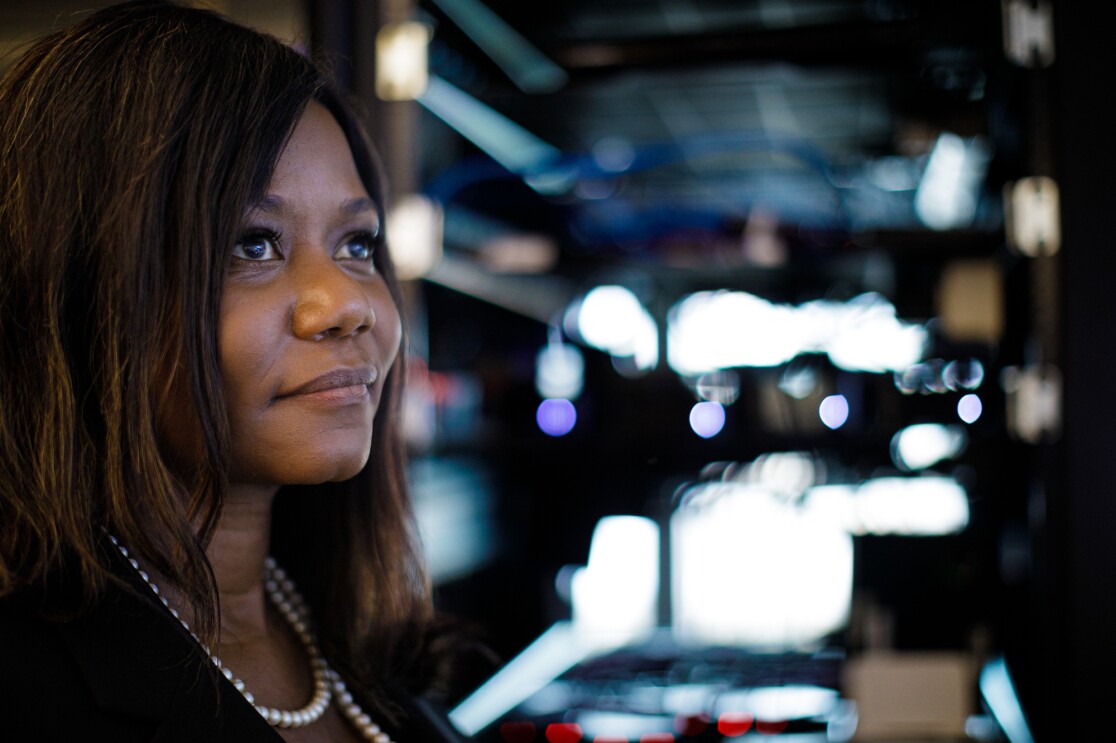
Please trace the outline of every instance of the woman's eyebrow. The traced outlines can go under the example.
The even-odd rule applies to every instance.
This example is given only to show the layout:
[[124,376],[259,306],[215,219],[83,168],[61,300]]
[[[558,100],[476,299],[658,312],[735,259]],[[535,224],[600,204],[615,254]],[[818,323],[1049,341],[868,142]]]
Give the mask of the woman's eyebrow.
[[348,217],[357,216],[369,211],[376,211],[376,206],[372,199],[365,197],[358,197],[350,200],[343,203],[339,210],[342,214]]
[[[341,215],[347,217],[353,217],[362,215],[369,211],[376,212],[376,204],[371,198],[362,196],[347,200],[341,204],[338,210]],[[275,195],[266,195],[249,205],[248,211],[257,211],[272,215],[280,214],[286,209],[286,202],[282,197]]]
[[282,213],[285,207],[285,202],[281,197],[274,195],[265,195],[256,201],[250,204],[247,211],[259,211],[270,215],[274,215]]

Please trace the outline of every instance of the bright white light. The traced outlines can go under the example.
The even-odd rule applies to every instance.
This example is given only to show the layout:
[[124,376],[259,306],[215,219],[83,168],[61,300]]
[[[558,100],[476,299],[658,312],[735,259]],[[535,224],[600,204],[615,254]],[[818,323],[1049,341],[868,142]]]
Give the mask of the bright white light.
[[442,257],[442,237],[443,215],[441,208],[434,202],[424,197],[412,194],[397,200],[387,216],[387,243],[398,278],[406,280],[419,278],[428,274],[436,267]]
[[819,416],[824,425],[833,430],[840,428],[847,422],[849,414],[849,408],[847,400],[844,396],[839,394],[828,396],[822,400],[819,406]]
[[940,135],[932,150],[915,196],[915,210],[924,224],[933,229],[943,230],[966,226],[972,222],[977,209],[977,189],[984,176],[988,157],[987,149],[979,139],[974,138],[967,142],[955,134],[945,132]]
[[762,486],[770,492],[788,497],[797,497],[816,481],[818,473],[817,463],[811,455],[800,452],[774,452],[760,456],[745,468],[743,476],[735,479],[754,483]]
[[968,525],[969,513],[967,494],[954,479],[942,477],[914,477],[910,478],[881,478],[867,481],[857,489],[857,512],[865,533],[878,534],[940,535],[958,532]]
[[813,517],[830,524],[850,534],[861,535],[865,533],[858,511],[856,496],[857,487],[853,485],[822,485],[809,488],[803,502],[803,509]]
[[891,534],[931,536],[955,533],[966,527],[969,517],[968,500],[964,489],[952,478],[934,476],[878,478],[859,485],[829,485],[809,488],[804,499],[803,509],[813,517],[833,524],[855,535],[887,535]]
[[633,351],[632,355],[637,369],[644,371],[653,369],[658,366],[659,356],[659,327],[652,317],[646,310],[642,310],[636,326]]
[[864,294],[850,301],[837,313],[831,335],[827,333],[823,340],[824,348],[835,365],[846,370],[875,372],[902,369],[922,358],[928,338],[926,327],[901,322],[897,318],[894,306],[878,294]]
[[963,396],[958,402],[957,411],[961,420],[970,425],[980,418],[983,410],[982,402],[979,396],[972,393]]
[[838,527],[807,515],[761,489],[741,484],[716,483],[693,490],[671,519],[674,554],[672,579],[674,631],[682,641],[768,648],[791,648],[815,641],[845,624],[851,597],[853,551],[851,537]]
[[577,334],[589,345],[608,352],[617,357],[630,357],[636,370],[645,371],[654,368],[658,362],[658,325],[632,292],[624,287],[613,285],[603,285],[593,289],[583,298],[576,312]]
[[690,426],[697,435],[707,439],[713,437],[722,430],[725,422],[725,409],[720,403],[709,401],[704,401],[696,403],[691,410],[689,417]]
[[930,467],[943,460],[956,457],[963,449],[966,443],[966,437],[963,429],[936,424],[917,424],[905,428],[896,433],[891,442],[891,454],[897,466],[910,470],[920,470]]
[[431,34],[430,28],[419,22],[408,21],[383,26],[376,36],[376,74],[375,87],[378,98],[389,101],[412,100],[423,94],[428,82],[428,68],[427,49]]
[[688,296],[672,308],[668,318],[668,363],[679,374],[694,376],[711,371],[741,366],[777,366],[805,353],[826,352],[834,364],[847,370],[877,372],[903,369],[922,358],[929,334],[924,326],[903,322],[897,319],[894,306],[880,295],[868,293],[845,303],[815,301],[796,307],[772,304],[761,298],[742,292],[697,292]]
[[601,519],[594,529],[587,566],[574,573],[571,584],[574,625],[579,632],[631,637],[650,631],[655,627],[659,582],[659,529],[653,520],[635,516],[610,516]]
[[573,344],[562,343],[560,339],[553,339],[537,354],[535,384],[539,395],[544,398],[562,398],[568,400],[578,399],[584,385],[584,359],[580,351]]
[[581,336],[586,342],[597,348],[610,351],[631,348],[634,344],[635,327],[642,310],[639,301],[631,291],[621,286],[607,285],[596,287],[587,294],[582,301],[578,315],[578,329]]
[[764,720],[786,720],[812,718],[825,718],[840,701],[839,692],[833,689],[803,684],[789,684],[784,686],[760,687],[727,691],[717,696],[714,714],[725,712],[745,712]]
[[718,369],[739,366],[774,366],[788,361],[800,352],[804,345],[796,315],[792,308],[772,304],[761,298],[747,293],[722,291],[696,293],[687,297],[672,309],[668,326],[668,358],[671,368],[682,374],[697,374]]

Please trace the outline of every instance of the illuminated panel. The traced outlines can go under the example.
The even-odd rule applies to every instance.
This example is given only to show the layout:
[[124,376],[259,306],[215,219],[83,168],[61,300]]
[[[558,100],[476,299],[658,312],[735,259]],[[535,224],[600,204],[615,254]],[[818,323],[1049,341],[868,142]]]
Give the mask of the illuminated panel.
[[555,624],[483,685],[454,708],[449,715],[451,722],[465,735],[474,735],[538,691],[559,675],[598,652],[600,647],[584,641],[569,622],[560,622]]
[[802,507],[806,513],[835,525],[853,534],[938,536],[959,532],[967,526],[969,519],[968,495],[958,482],[952,478],[928,475],[915,477],[888,477],[869,480],[859,485],[829,485],[810,488],[806,493]]
[[667,327],[667,357],[670,367],[679,374],[692,376],[734,367],[768,367],[783,364],[804,353],[827,353],[834,366],[851,371],[881,372],[902,370],[921,360],[929,337],[925,326],[899,321],[894,306],[880,295],[871,293],[859,296],[845,303],[822,301],[809,302],[798,307],[776,304],[744,292],[717,291],[689,294],[669,311]]
[[680,641],[777,649],[794,648],[817,640],[845,625],[851,599],[853,552],[851,536],[839,526],[806,514],[762,488],[719,482],[693,490],[671,519],[673,565],[672,574],[674,630]]
[[630,357],[636,369],[644,371],[656,368],[659,359],[658,336],[658,326],[636,296],[627,288],[615,285],[602,285],[591,290],[570,309],[577,334],[586,344],[609,353],[616,357]]
[[610,516],[601,519],[594,529],[587,566],[574,573],[571,586],[573,602],[573,621],[577,631],[588,634],[599,633],[621,636],[623,641],[650,633],[655,628],[659,580],[659,528],[651,519],[634,516]]
[[1003,730],[1010,743],[1033,743],[1033,737],[1027,723],[1012,680],[1003,658],[997,658],[987,663],[981,671],[979,683],[980,690],[992,714]]

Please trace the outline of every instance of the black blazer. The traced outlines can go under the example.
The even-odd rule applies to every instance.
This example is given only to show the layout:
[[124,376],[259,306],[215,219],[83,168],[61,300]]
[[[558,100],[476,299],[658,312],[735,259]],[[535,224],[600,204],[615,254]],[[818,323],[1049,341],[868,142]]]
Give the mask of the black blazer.
[[[140,585],[135,593],[113,586],[92,612],[64,623],[43,619],[28,599],[0,598],[0,741],[7,743],[67,741],[134,741],[181,742],[224,741],[281,743],[281,737],[222,676],[210,672],[204,653],[177,621]],[[406,743],[462,740],[443,715],[425,700],[399,693],[392,698],[405,716],[398,731],[376,720],[395,741]]]

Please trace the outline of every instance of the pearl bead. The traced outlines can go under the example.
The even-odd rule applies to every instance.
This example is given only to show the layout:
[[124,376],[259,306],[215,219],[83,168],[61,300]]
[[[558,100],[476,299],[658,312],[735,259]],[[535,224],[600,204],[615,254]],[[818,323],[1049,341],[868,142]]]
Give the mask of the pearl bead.
[[315,687],[311,700],[299,710],[281,710],[257,704],[243,681],[237,678],[210,649],[200,642],[187,623],[161,592],[158,587],[114,535],[109,534],[109,539],[119,552],[129,563],[152,592],[199,645],[213,664],[253,708],[272,726],[287,728],[303,727],[319,720],[325,713],[331,701],[335,701],[339,709],[363,738],[374,743],[393,743],[390,739],[354,701],[341,678],[322,657],[311,629],[306,604],[294,585],[270,555],[264,560],[264,587],[269,598],[302,644],[309,660]]

